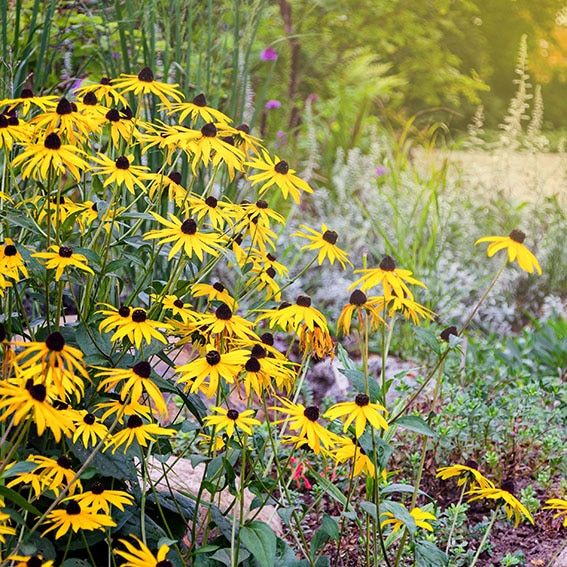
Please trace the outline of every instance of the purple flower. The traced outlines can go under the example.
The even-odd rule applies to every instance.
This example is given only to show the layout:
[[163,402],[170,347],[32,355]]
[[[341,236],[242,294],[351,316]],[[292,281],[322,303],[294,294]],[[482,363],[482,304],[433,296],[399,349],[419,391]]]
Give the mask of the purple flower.
[[278,56],[276,51],[271,47],[268,47],[262,51],[260,55],[260,59],[264,61],[273,61],[277,60]]
[[375,173],[375,175],[378,177],[385,175],[390,172],[390,169],[389,169],[382,165],[380,165],[376,168]]
[[278,100],[271,99],[273,100],[268,100],[265,104],[265,108],[268,109],[273,109],[280,108],[281,106],[281,102]]

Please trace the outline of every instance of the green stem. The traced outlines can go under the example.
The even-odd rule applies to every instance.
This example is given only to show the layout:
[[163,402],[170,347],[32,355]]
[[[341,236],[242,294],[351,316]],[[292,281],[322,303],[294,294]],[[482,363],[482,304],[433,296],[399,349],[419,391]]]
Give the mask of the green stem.
[[499,509],[493,509],[492,516],[489,524],[480,543],[472,562],[469,567],[474,567],[476,564],[481,553],[483,547],[487,540],[493,526],[495,522],[498,510]]
[[450,548],[459,513],[460,507],[462,504],[467,485],[466,480],[463,485],[459,499],[455,509],[455,513],[451,527],[448,537],[445,553],[448,555]]

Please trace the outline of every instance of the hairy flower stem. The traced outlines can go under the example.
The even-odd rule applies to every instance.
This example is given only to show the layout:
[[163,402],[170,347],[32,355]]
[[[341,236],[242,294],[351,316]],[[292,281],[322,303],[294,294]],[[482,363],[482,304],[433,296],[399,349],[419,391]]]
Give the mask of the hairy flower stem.
[[462,488],[458,502],[455,509],[455,514],[451,526],[447,541],[445,552],[448,555],[452,541],[452,539],[457,522],[460,507],[462,503],[467,485],[466,480]]
[[474,567],[478,560],[481,553],[483,547],[487,540],[493,526],[495,522],[498,510],[497,508],[493,510],[489,525],[488,525],[474,557],[469,567]]

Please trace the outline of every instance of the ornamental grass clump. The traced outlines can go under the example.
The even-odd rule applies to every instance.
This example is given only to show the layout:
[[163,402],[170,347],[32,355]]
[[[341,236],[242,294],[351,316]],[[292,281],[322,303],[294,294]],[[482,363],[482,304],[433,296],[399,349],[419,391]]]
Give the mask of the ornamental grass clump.
[[[429,383],[440,384],[445,358],[457,349],[468,324],[429,341],[437,359],[419,387],[393,405],[384,371],[379,384],[369,375],[369,341],[380,338],[385,360],[392,335],[400,325],[430,323],[437,315],[416,300],[423,283],[387,255],[373,268],[355,269],[349,298],[336,324],[337,331],[358,341],[363,363],[355,365],[338,342],[323,310],[305,292],[290,298],[288,287],[315,264],[336,263],[346,270],[356,262],[341,247],[341,235],[323,223],[320,231],[302,225],[294,237],[305,239],[298,276],[277,258],[278,236],[287,220],[277,209],[284,198],[296,203],[314,191],[285,160],[271,154],[245,124],[237,126],[197,92],[188,103],[177,86],[157,80],[150,68],[77,90],[68,97],[19,97],[1,100],[2,157],[0,281],[2,365],[0,396],[1,564],[174,565],[285,565],[297,555],[297,565],[317,565],[325,548],[337,566],[348,530],[359,529],[367,564],[401,565],[404,557],[434,556],[442,565],[447,556],[432,543],[437,519],[429,504],[417,500],[431,429],[414,411],[414,402]],[[354,390],[349,400],[320,407],[299,397],[311,359],[338,356]],[[413,484],[394,483],[388,465],[397,431],[407,426],[423,436],[423,457]],[[203,463],[205,472],[199,490],[180,494],[151,479],[152,465],[172,459]],[[308,507],[297,506],[297,462],[308,485],[318,484],[317,506],[325,495],[339,507],[336,516],[326,515],[311,542],[303,526]],[[530,273],[540,266],[515,231],[509,238],[490,237],[489,255],[503,248]],[[530,515],[491,484],[469,489],[470,498],[504,499],[504,509],[518,521]],[[289,531],[285,541],[257,516],[266,505],[275,505]],[[153,98],[159,99],[161,118],[154,121],[144,114]],[[221,493],[229,493],[232,503],[221,507]],[[255,496],[251,507],[246,504],[250,489]],[[340,489],[331,479],[342,478]]]

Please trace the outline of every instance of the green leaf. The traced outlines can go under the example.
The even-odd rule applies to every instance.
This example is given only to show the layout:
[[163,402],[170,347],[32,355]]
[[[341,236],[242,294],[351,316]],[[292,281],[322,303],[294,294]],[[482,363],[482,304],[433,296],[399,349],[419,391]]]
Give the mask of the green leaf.
[[422,327],[414,327],[414,332],[417,337],[420,340],[432,349],[435,353],[439,355],[441,351],[439,341],[436,335],[431,331]]
[[395,424],[403,428],[425,435],[431,437],[435,437],[436,434],[427,424],[420,416],[411,415],[398,418],[395,422]]
[[322,520],[322,527],[329,536],[329,537],[335,541],[338,541],[340,536],[339,528],[338,524],[336,520],[330,516],[325,513]]
[[31,504],[22,496],[18,493],[5,486],[0,486],[0,496],[2,496],[8,500],[12,501],[13,503],[36,516],[41,516],[41,512]]
[[310,547],[311,555],[314,556],[322,549],[329,540],[329,536],[321,526],[320,528],[316,530],[311,539],[311,543]]
[[81,559],[74,558],[70,558],[70,559],[65,560],[61,567],[91,567],[90,563]]
[[359,504],[360,508],[376,521],[378,521],[377,512],[377,507],[375,503],[367,501],[361,501]]
[[448,556],[436,547],[432,542],[425,540],[418,540],[415,545],[415,558],[417,567],[440,567],[448,564]]
[[379,386],[375,379],[371,377],[365,378],[363,372],[357,369],[351,369],[339,368],[339,371],[349,379],[355,390],[361,393],[366,393],[366,384],[368,381],[368,394],[372,402],[374,402],[379,399],[381,395],[381,391]]
[[[417,529],[414,519],[407,508],[396,502],[390,501],[385,501],[381,503],[380,510],[380,515],[382,516],[384,512],[390,512],[396,520],[400,520],[407,529],[411,536],[413,537]],[[388,517],[381,517],[381,521],[382,521]]]
[[[392,484],[388,486],[381,489],[380,492],[381,494],[402,493],[412,493],[416,490],[413,486],[405,484]],[[419,495],[428,496],[426,493],[421,490],[418,490]]]
[[253,521],[248,524],[240,528],[239,536],[241,541],[255,558],[262,567],[273,567],[275,560],[277,539],[272,529],[266,523],[258,521]]
[[33,471],[39,464],[28,461],[19,461],[13,465],[3,471],[0,478],[5,479],[11,478],[23,473],[28,473]]

